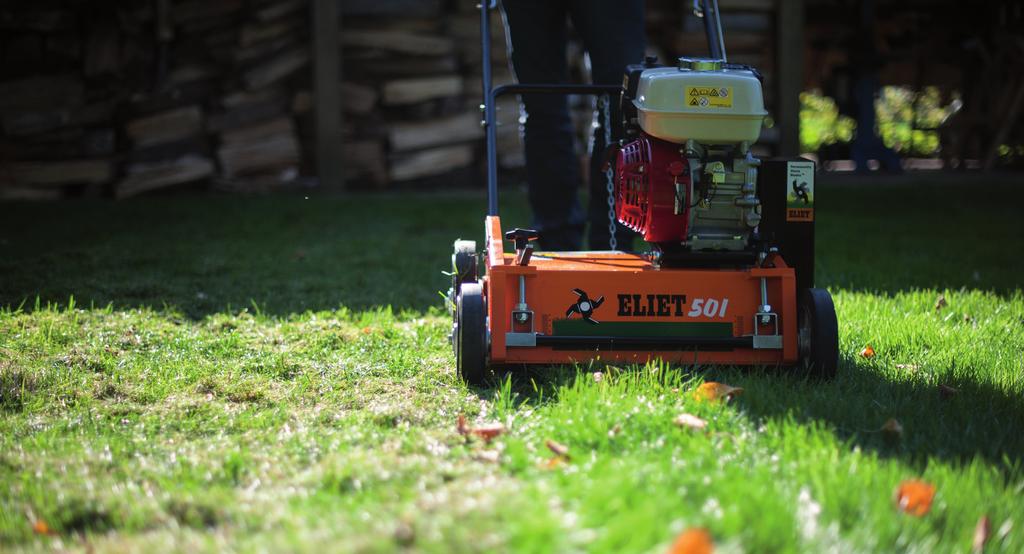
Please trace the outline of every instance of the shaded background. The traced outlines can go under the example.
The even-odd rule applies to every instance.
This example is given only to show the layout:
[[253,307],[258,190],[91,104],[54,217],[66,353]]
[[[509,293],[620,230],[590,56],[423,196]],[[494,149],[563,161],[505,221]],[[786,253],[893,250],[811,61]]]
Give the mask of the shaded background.
[[[258,193],[274,189],[480,187],[483,149],[478,109],[480,61],[478,18],[474,0],[177,0],[125,1],[43,0],[36,2],[4,2],[0,9],[0,199],[52,199],[70,196],[123,197],[184,189]],[[1009,0],[990,2],[981,10],[950,1],[830,0],[721,0],[729,60],[756,65],[765,75],[765,98],[775,126],[764,128],[759,155],[810,153],[829,171],[851,171],[858,137],[869,127],[903,160],[881,165],[883,171],[1019,168],[1024,145],[1020,122],[1024,99],[1021,28],[1024,7]],[[647,0],[649,52],[666,61],[707,52],[700,20],[692,15],[691,2]],[[522,164],[516,100],[509,97],[500,107],[499,164],[514,176]],[[500,18],[493,18],[495,83],[511,81]],[[592,98],[573,100],[581,138],[590,126]],[[586,80],[587,64],[577,41],[567,51],[576,78]],[[869,147],[863,169],[874,169],[892,153]],[[858,100],[857,86],[868,86],[872,95]]]

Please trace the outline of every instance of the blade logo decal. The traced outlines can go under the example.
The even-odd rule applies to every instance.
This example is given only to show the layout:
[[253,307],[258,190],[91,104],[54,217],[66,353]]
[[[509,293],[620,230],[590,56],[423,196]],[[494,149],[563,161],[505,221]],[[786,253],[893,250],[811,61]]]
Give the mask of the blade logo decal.
[[583,319],[592,324],[599,324],[600,322],[593,319],[591,316],[595,310],[603,304],[604,300],[603,295],[595,300],[591,300],[588,296],[586,292],[581,289],[575,288],[571,291],[578,296],[578,300],[567,309],[566,316],[569,317],[574,313],[579,313]]
[[810,204],[810,199],[807,190],[809,185],[805,182],[799,184],[795,179],[792,183],[793,193],[795,197],[803,201],[804,204]]

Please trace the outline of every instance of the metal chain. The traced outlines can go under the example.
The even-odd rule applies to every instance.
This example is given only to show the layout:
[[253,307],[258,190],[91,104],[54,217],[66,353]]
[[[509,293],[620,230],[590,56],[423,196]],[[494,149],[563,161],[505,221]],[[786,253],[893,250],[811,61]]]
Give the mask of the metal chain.
[[[617,226],[615,208],[614,164],[609,163],[606,172],[606,180],[609,225],[609,246],[611,250],[617,250],[617,240],[616,236]],[[611,141],[611,131],[610,98],[608,94],[603,94],[600,98],[600,110],[602,117],[602,125],[604,133],[604,148],[606,153]]]

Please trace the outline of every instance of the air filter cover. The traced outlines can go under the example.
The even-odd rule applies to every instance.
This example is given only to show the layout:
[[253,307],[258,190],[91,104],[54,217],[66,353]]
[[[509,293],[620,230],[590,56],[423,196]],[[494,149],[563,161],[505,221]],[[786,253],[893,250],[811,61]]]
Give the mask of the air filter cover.
[[690,139],[703,144],[728,144],[746,141],[752,143],[758,139],[763,121],[767,113],[764,107],[761,83],[752,71],[744,69],[718,69],[706,70],[670,67],[645,69],[640,76],[636,98],[633,102],[638,111],[640,127],[647,133],[657,138],[676,143],[683,143]]

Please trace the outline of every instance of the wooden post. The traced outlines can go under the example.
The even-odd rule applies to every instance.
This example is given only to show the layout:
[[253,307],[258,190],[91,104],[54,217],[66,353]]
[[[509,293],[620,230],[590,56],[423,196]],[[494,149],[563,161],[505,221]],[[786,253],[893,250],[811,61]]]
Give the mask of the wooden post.
[[339,36],[340,18],[340,0],[313,0],[311,28],[313,39],[313,100],[316,140],[316,164],[320,185],[328,189],[340,189],[344,187],[344,178],[341,143],[342,116],[340,107],[339,86],[341,79],[341,57]]
[[778,86],[777,108],[780,130],[779,155],[791,156],[800,154],[800,122],[799,118],[800,106],[799,95],[803,87],[804,37],[804,0],[778,0],[777,6]]

